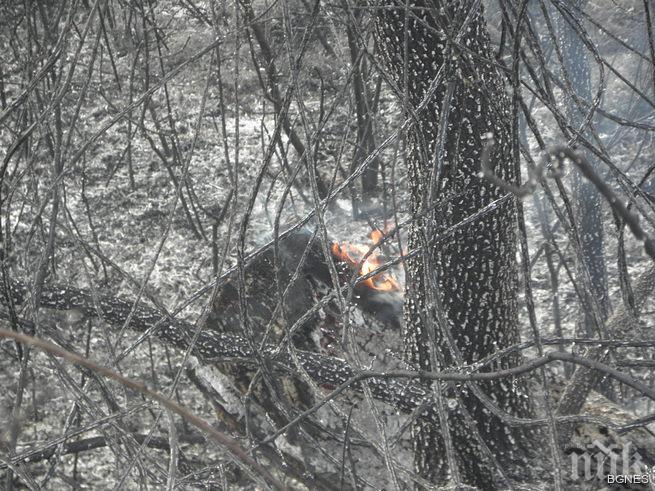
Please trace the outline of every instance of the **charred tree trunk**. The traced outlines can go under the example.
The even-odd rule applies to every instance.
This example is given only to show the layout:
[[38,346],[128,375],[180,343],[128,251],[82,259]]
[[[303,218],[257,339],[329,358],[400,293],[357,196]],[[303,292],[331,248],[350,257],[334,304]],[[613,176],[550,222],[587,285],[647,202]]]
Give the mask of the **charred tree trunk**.
[[[353,73],[353,81],[352,85],[357,119],[357,137],[356,146],[351,167],[351,172],[376,149],[371,110],[372,101],[366,86],[366,79],[364,75],[365,59],[361,57],[362,50],[357,38],[357,31],[360,27],[362,11],[358,9],[353,9],[352,16],[347,27],[347,37]],[[361,177],[362,189],[362,207],[365,212],[371,207],[371,200],[378,196],[378,162],[375,158],[366,169]],[[358,218],[359,213],[355,213],[355,218]]]
[[[583,309],[582,319],[577,335],[581,337],[595,337],[598,331],[597,322],[605,321],[611,311],[609,300],[604,248],[601,196],[592,182],[582,176],[578,171],[573,176],[573,194],[576,213],[575,217],[580,236],[581,270],[588,275],[592,297],[590,301],[598,304],[592,309]],[[563,73],[569,94],[565,94],[565,114],[572,127],[578,129],[584,125],[588,110],[582,107],[576,102],[574,94],[590,102],[593,98],[591,84],[591,75],[585,47],[576,30],[569,22],[574,24],[580,20],[571,13],[568,20],[562,14],[555,17]],[[598,173],[599,167],[595,159],[585,152],[585,156]],[[579,10],[584,7],[584,0],[576,0],[570,3]],[[596,309],[600,317],[595,321],[593,313]],[[586,283],[585,278],[580,278],[581,285]],[[606,394],[611,387],[604,387]]]
[[[485,137],[492,133],[494,141],[489,158],[496,175],[508,182],[517,182],[518,168],[512,157],[513,134],[510,111],[501,75],[484,60],[493,60],[482,12],[473,1],[437,2],[397,2],[378,11],[376,23],[377,39],[383,59],[414,123],[408,134],[408,160],[414,220],[410,235],[410,250],[423,249],[423,253],[407,261],[406,326],[404,335],[407,359],[417,368],[428,370],[471,363],[519,341],[517,305],[518,290],[516,256],[516,199],[480,176]],[[502,412],[524,417],[533,414],[523,380],[503,380],[476,385],[440,387],[446,403],[438,426],[434,417],[418,420],[415,426],[414,451],[417,471],[433,483],[453,481],[490,489],[497,487],[494,466],[501,466],[507,472],[527,466],[531,444],[531,433],[507,425],[490,411],[473,392],[483,392]],[[493,368],[508,367],[519,363],[517,358],[505,357]],[[452,227],[457,228],[442,239],[439,235]],[[430,96],[430,87],[437,79],[436,89]]]

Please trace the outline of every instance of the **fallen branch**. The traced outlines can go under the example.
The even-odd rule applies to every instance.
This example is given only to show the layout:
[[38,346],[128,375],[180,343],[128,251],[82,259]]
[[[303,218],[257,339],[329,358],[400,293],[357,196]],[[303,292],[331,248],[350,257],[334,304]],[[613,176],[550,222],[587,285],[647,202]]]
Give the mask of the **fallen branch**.
[[[62,443],[58,442],[52,442],[39,449],[31,451],[25,453],[11,458],[11,465],[17,465],[24,463],[34,463],[49,459],[57,452],[59,445],[63,445],[62,455],[75,454],[106,447],[110,444],[104,436],[95,436],[75,441]],[[167,451],[171,450],[170,448],[167,437],[160,437],[137,434],[129,435],[140,445],[147,441],[147,446],[151,448]],[[180,438],[181,443],[198,444],[203,443],[207,440],[204,436],[196,435],[187,435]],[[0,471],[9,467],[4,463],[0,463]]]
[[[295,355],[301,367],[295,365],[289,353],[282,351],[276,353],[275,347],[266,347],[260,355],[269,358],[276,370],[293,374],[302,369],[319,385],[328,388],[336,388],[317,405],[310,409],[308,414],[346,390],[361,390],[361,384],[365,381],[376,399],[409,413],[432,398],[432,390],[422,381],[435,380],[458,382],[470,382],[514,377],[527,374],[540,367],[556,361],[569,362],[599,379],[607,375],[655,400],[655,390],[627,375],[608,366],[594,356],[597,351],[607,351],[607,347],[589,349],[590,356],[581,357],[558,351],[552,352],[509,369],[496,371],[480,372],[464,367],[459,371],[426,372],[422,371],[355,371],[345,360],[308,351],[296,350]],[[111,324],[123,325],[132,310],[133,302],[123,299],[100,294],[94,303],[92,296],[83,290],[71,287],[54,286],[42,288],[40,302],[41,307],[63,310],[75,309],[90,317],[100,317]],[[241,364],[255,364],[255,354],[247,341],[238,336],[205,329],[200,332],[192,352],[202,362],[208,364],[228,361]],[[156,325],[160,325],[153,333],[163,341],[183,350],[187,348],[197,328],[186,321],[164,316],[150,307],[139,305],[135,309],[128,326],[138,331],[146,331]],[[26,286],[18,282],[13,282],[10,294],[13,302],[17,304],[26,303],[29,292]],[[523,419],[507,416],[518,425],[539,426],[547,424],[546,419]],[[576,413],[564,413],[560,411],[558,421],[570,423],[585,419],[568,416]],[[655,282],[655,268],[637,283]],[[621,319],[623,328],[630,324],[618,311],[612,318],[617,322]],[[645,292],[644,297],[636,295],[637,304],[645,298]],[[2,330],[13,338],[17,333]],[[434,417],[431,410],[422,417]]]

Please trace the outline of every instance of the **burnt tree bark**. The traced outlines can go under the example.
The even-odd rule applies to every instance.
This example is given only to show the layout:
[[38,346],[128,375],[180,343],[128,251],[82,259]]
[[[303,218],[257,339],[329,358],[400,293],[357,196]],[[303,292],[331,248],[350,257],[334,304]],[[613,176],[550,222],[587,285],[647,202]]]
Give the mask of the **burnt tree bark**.
[[[352,17],[348,20],[347,33],[348,45],[353,72],[352,77],[352,85],[357,121],[357,135],[356,146],[350,171],[352,172],[370,155],[375,151],[375,142],[371,110],[372,100],[366,85],[366,60],[362,56],[363,50],[357,38],[357,32],[360,27],[363,12],[359,9],[352,9]],[[362,207],[366,213],[371,206],[371,201],[378,194],[378,173],[379,163],[376,158],[367,167],[361,177],[362,189]],[[353,217],[358,218],[358,211]]]
[[[516,255],[516,199],[481,177],[481,159],[485,149],[485,137],[494,136],[489,158],[494,171],[501,179],[513,183],[518,180],[518,166],[511,156],[515,135],[511,125],[510,106],[500,74],[486,60],[493,60],[488,33],[479,3],[473,1],[451,2],[414,2],[386,4],[376,12],[376,34],[383,62],[413,124],[407,135],[407,155],[414,220],[409,239],[410,251],[423,246],[425,253],[407,261],[406,326],[404,336],[407,358],[417,369],[430,370],[470,363],[519,341],[517,304],[518,290]],[[528,467],[533,433],[508,426],[501,418],[494,416],[474,393],[483,392],[494,405],[509,414],[528,418],[533,412],[523,379],[440,387],[446,402],[440,425],[435,424],[436,418],[419,419],[414,426],[414,450],[417,472],[434,483],[464,483],[487,489],[497,488],[495,466],[510,471]],[[439,233],[471,217],[475,217],[444,241],[439,239]],[[517,365],[518,358],[506,357],[495,368]],[[444,205],[429,212],[438,201]]]
[[[573,194],[576,213],[575,217],[580,239],[580,268],[589,278],[592,308],[583,310],[578,336],[595,337],[598,330],[597,323],[605,321],[609,316],[611,309],[609,299],[604,251],[604,234],[602,216],[602,202],[600,194],[592,183],[577,171],[573,175]],[[568,93],[565,96],[565,113],[573,128],[587,127],[591,122],[585,121],[587,117],[586,111],[576,102],[574,94],[588,101],[592,101],[591,75],[585,47],[574,27],[575,23],[580,22],[579,15],[564,10],[555,17],[563,76],[565,80]],[[599,170],[598,162],[586,151],[585,156],[598,174]],[[585,0],[575,0],[570,4],[578,10],[584,7]],[[607,386],[604,391],[610,395],[612,386]],[[585,278],[581,278],[579,283],[586,284]],[[594,320],[594,310],[600,316]],[[568,13],[569,19],[564,18],[564,13]]]

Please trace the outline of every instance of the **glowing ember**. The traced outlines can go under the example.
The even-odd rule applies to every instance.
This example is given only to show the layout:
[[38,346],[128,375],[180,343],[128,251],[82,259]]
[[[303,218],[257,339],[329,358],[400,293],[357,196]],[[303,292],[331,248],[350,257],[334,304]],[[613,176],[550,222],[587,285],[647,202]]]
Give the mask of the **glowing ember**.
[[[360,244],[353,244],[346,242],[341,244],[333,243],[331,249],[334,255],[354,268],[359,267],[359,274],[363,276],[368,274],[382,266],[384,262],[377,251],[372,252],[362,263],[362,259],[369,251],[371,247]],[[399,283],[385,272],[381,272],[359,283],[370,288],[380,291],[401,291]],[[373,230],[369,236],[376,247],[385,233],[378,230]]]
[[380,241],[381,241],[383,237],[386,232],[387,231],[383,232],[378,229],[374,229],[369,236],[376,246]]

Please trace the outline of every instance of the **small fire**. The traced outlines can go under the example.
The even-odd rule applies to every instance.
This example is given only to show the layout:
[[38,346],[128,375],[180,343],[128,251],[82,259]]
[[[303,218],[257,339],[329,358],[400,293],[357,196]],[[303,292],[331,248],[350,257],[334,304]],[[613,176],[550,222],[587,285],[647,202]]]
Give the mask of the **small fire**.
[[[341,244],[333,243],[331,249],[334,255],[354,268],[360,265],[359,270],[359,274],[363,276],[372,272],[382,266],[384,262],[380,255],[377,251],[372,252],[362,263],[362,258],[368,253],[371,247],[361,244],[354,244],[345,242]],[[385,272],[381,272],[361,282],[361,284],[378,291],[400,291],[401,287],[397,281]],[[379,230],[373,230],[369,236],[373,243],[373,247],[377,246],[383,237],[385,233]]]
[[370,239],[373,241],[375,246],[377,246],[384,236],[384,234],[389,232],[388,231],[386,227],[384,232],[383,232],[378,229],[373,230],[369,235]]

